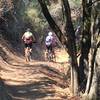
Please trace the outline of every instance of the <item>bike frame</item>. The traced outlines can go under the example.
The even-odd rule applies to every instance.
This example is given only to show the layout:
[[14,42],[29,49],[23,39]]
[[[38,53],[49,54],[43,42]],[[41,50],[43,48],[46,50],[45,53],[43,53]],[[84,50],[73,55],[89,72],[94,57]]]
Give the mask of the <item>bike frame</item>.
[[25,56],[26,62],[29,62],[31,60],[30,47],[27,47],[25,50]]
[[47,56],[46,54],[48,61],[53,61],[55,57],[55,55],[53,51],[49,50],[47,52]]

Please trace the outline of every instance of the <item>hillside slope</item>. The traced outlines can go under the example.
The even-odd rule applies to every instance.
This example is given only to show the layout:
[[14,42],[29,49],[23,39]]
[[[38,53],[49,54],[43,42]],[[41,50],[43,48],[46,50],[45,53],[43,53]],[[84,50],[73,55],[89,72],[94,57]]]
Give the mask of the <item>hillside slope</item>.
[[[2,96],[2,98],[0,98],[0,100],[39,100],[61,100],[69,98],[71,95],[69,88],[69,78],[70,76],[66,74],[66,79],[64,78],[65,76],[65,71],[66,73],[69,71],[69,67],[67,65],[65,61],[67,61],[67,55],[65,51],[66,50],[62,50],[58,49],[56,52],[57,58],[57,62],[48,62],[42,59],[43,60],[33,59],[28,65],[25,61],[24,57],[22,55],[18,56],[16,52],[14,52],[12,47],[6,42],[2,39],[0,39],[0,72],[1,82],[3,79],[4,84],[0,87],[4,87],[1,92]],[[37,56],[40,57],[40,55]],[[66,82],[63,81],[66,80]],[[9,95],[9,99],[8,97]],[[34,53],[33,54],[34,56]],[[6,95],[8,96],[5,96]]]

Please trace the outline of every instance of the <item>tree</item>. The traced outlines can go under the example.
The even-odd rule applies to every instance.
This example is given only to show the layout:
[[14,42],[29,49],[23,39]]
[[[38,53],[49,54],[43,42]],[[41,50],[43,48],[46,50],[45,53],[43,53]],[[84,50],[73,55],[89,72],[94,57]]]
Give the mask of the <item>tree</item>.
[[[99,32],[100,32],[99,24],[100,22],[99,17],[100,15],[98,9],[98,5],[100,4],[99,0],[93,1],[95,0],[90,0],[88,3],[88,0],[84,0],[86,1],[83,1],[83,7],[84,11],[83,14],[84,19],[83,21],[85,25],[83,26],[85,26],[84,30],[87,30],[88,38],[85,40],[89,41],[84,44],[84,47],[85,45],[86,47],[87,43],[88,43],[88,51],[86,53],[85,50],[83,50],[84,54],[88,55],[86,56],[85,57],[86,60],[82,60],[87,62],[87,65],[84,61],[84,66],[85,64],[84,68],[88,67],[86,68],[88,68],[87,81],[85,93],[85,94],[90,96],[88,97],[91,99],[96,99],[96,93],[97,89],[96,91],[97,83],[97,74],[96,69],[97,71],[96,57],[98,49],[100,46],[100,41],[99,36],[100,38],[99,34],[100,36]],[[85,47],[82,49],[87,48]],[[86,38],[86,35],[85,36]]]
[[[63,3],[65,10],[66,13],[67,11],[66,16],[66,32],[65,34],[61,32],[60,28],[58,27],[53,19],[50,14],[46,5],[45,0],[38,0],[40,4],[44,15],[48,22],[50,26],[54,31],[58,37],[61,42],[62,42],[62,38],[63,39],[65,40],[66,50],[68,46],[68,52],[71,57],[72,61],[72,70],[73,68],[72,76],[73,74],[72,78],[73,76],[72,82],[73,80],[72,85],[73,86],[74,86],[72,89],[72,91],[76,96],[78,92],[78,66],[76,57],[77,53],[76,52],[75,37],[75,32],[72,24],[71,17],[70,7],[68,2],[67,0],[63,0]],[[68,45],[69,44],[71,45]]]
[[[96,6],[93,4],[95,3],[99,4],[99,0],[93,1],[95,0],[82,0],[83,17],[82,32],[82,36],[80,53],[81,57],[80,55],[79,66],[77,60],[76,42],[76,38],[75,33],[72,22],[71,15],[70,6],[68,0],[62,0],[62,4],[64,8],[63,11],[65,13],[63,13],[66,19],[65,20],[65,33],[62,32],[55,22],[51,16],[45,3],[45,0],[38,0],[39,4],[40,3],[42,10],[42,11],[50,26],[54,31],[58,37],[61,42],[62,42],[62,37],[65,41],[66,49],[68,49],[68,52],[72,60],[72,64],[71,62],[72,68],[72,93],[73,91],[74,95],[77,95],[78,91],[78,81],[80,86],[83,84],[85,85],[84,89],[86,88],[85,92],[87,95],[90,91],[91,87],[91,85],[93,82],[94,77],[96,77],[95,70],[96,69],[95,60],[97,50],[100,44],[100,43],[97,43],[98,40],[97,37],[99,37],[99,34],[100,30],[98,29],[99,21],[99,17],[98,11],[94,10],[93,10]],[[90,70],[86,72],[86,75],[84,72],[85,68],[86,69]],[[93,48],[93,44],[95,44],[95,48]],[[95,17],[93,12],[93,11],[95,12]],[[96,38],[96,40],[94,40],[94,38],[95,36]],[[91,53],[91,50],[93,51],[91,55]],[[90,58],[89,55],[90,55],[92,56]],[[93,30],[90,29],[94,28],[93,29]],[[96,24],[96,28],[95,26]],[[79,75],[78,73],[79,71]],[[89,71],[89,75],[88,73]],[[78,80],[79,78],[79,82]],[[94,34],[95,33],[97,34]]]

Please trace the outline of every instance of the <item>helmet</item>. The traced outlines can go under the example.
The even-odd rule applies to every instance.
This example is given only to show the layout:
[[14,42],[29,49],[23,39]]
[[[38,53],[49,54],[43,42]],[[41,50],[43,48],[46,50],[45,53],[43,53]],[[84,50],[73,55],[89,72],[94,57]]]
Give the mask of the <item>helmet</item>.
[[28,27],[26,31],[30,31],[30,27],[29,29]]
[[49,32],[48,35],[51,36],[54,34],[51,32]]

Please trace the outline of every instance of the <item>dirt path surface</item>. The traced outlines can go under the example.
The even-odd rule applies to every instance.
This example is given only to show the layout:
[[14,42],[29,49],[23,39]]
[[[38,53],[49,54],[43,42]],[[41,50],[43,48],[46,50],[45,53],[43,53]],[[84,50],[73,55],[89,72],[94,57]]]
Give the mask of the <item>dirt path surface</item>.
[[[67,55],[63,49],[63,51],[61,50],[56,51],[57,60],[56,61],[58,62],[51,62],[35,60],[33,59],[30,63],[26,63],[23,57],[21,56],[19,56],[19,57],[14,54],[8,49],[4,46],[5,45],[0,44],[1,51],[0,52],[1,53],[0,58],[0,69],[1,67],[0,75],[4,82],[7,90],[7,92],[12,98],[12,100],[68,100],[68,99],[71,95],[68,84],[69,80],[68,81],[69,77],[67,74],[65,79],[65,73],[63,72],[67,72],[69,71],[69,67],[64,65],[69,65],[65,63],[68,59],[67,60]],[[66,80],[66,82],[63,81]]]

